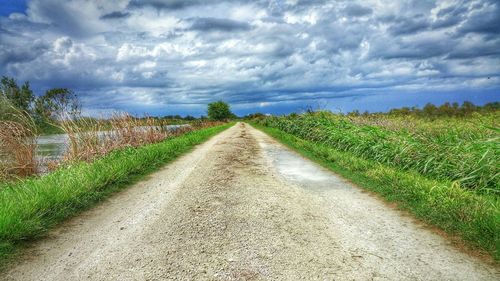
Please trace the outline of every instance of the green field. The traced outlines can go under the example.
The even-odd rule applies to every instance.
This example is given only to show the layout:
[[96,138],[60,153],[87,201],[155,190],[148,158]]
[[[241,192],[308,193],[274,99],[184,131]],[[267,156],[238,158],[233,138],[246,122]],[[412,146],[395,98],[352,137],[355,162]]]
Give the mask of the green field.
[[64,167],[44,176],[34,177],[11,183],[0,185],[0,261],[4,260],[14,249],[24,241],[33,239],[42,235],[55,224],[90,206],[115,191],[135,181],[188,151],[194,146],[203,142],[212,136],[233,125],[230,123],[187,133],[180,136],[168,139],[159,143],[146,145],[136,148],[128,148],[114,151],[107,155],[92,162],[80,162]]
[[500,193],[499,178],[500,156],[499,129],[496,123],[500,116],[498,112],[479,114],[475,113],[468,117],[441,117],[432,119],[413,116],[392,116],[385,114],[374,114],[362,116],[343,115],[326,112],[315,112],[298,115],[294,114],[289,116],[260,118],[253,121],[256,126],[298,151],[330,168],[363,187],[381,194],[389,201],[398,202],[400,207],[408,210],[421,219],[465,240],[470,244],[487,251],[496,258],[500,259]]

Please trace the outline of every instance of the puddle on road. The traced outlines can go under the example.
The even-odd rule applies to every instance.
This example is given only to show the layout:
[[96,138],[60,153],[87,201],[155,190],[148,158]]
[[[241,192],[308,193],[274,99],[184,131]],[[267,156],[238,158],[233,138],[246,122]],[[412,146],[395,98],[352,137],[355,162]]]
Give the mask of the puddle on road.
[[262,147],[266,154],[271,160],[278,173],[286,179],[295,183],[304,188],[320,191],[336,189],[347,189],[344,180],[318,165],[303,157],[280,146],[267,144],[261,144]]

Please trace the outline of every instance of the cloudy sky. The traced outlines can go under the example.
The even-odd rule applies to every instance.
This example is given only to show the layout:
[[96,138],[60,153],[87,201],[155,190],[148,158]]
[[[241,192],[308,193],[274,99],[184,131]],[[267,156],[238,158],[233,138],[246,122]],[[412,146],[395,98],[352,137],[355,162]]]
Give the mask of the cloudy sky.
[[207,102],[221,99],[229,102],[238,115],[252,112],[281,113],[302,109],[308,106],[345,111],[354,110],[384,110],[397,106],[470,100],[478,104],[500,100],[500,0],[400,0],[327,1],[317,0],[256,0],[252,1],[190,0],[0,0],[0,74],[14,77],[21,82],[29,80],[38,94],[52,87],[69,87],[79,95],[87,113],[96,114],[114,109],[155,115],[170,114],[204,114]]

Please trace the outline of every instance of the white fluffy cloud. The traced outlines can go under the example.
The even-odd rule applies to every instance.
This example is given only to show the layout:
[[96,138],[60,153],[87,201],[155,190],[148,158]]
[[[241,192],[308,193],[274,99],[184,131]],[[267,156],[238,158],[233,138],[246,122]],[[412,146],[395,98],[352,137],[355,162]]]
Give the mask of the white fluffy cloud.
[[160,106],[170,106],[200,112],[207,102],[217,99],[225,99],[239,108],[249,107],[262,108],[283,100],[304,102],[363,94],[376,95],[383,92],[498,89],[500,70],[500,3],[492,0],[454,1],[422,1],[416,0],[394,1],[291,1],[187,1],[165,0],[143,1],[126,0],[98,1],[73,0],[67,1],[45,0],[30,0],[26,11],[0,18],[0,73],[31,81],[39,90],[61,86],[73,88],[90,108],[116,107],[122,109],[160,112]]

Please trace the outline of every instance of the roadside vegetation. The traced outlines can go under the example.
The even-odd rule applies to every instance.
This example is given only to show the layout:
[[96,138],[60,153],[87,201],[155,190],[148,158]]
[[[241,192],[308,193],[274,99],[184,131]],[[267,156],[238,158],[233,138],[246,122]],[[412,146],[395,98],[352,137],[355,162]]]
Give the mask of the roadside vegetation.
[[172,128],[169,124],[154,118],[137,118],[127,114],[122,113],[120,114],[115,114],[110,118],[105,120],[87,119],[76,120],[69,119],[61,122],[61,127],[69,138],[69,147],[60,164],[71,163],[77,161],[91,161],[116,150],[131,147],[139,147],[148,144],[156,143],[193,131],[215,126],[222,125],[222,122],[204,120],[193,121],[188,124],[176,125]]
[[84,161],[78,161],[70,165],[61,167],[49,174],[39,177],[32,177],[19,181],[11,182],[0,185],[0,260],[7,257],[15,247],[25,241],[36,238],[44,234],[50,227],[98,201],[113,192],[136,180],[142,176],[153,171],[216,134],[231,126],[230,122],[193,131],[152,144],[144,145],[138,147],[128,146],[122,147],[90,162]]
[[[72,91],[62,88],[49,89],[44,95],[35,97],[27,82],[20,87],[13,78],[3,77],[0,82],[0,262],[19,245],[24,241],[36,238],[44,234],[50,227],[98,201],[114,191],[156,169],[231,125],[226,122],[218,121],[226,118],[196,118],[189,116],[183,117],[176,115],[160,117],[137,117],[124,113],[117,113],[105,118],[95,118],[82,116],[78,99]],[[48,163],[42,163],[42,159],[37,155],[37,137],[44,133],[63,133],[67,135],[67,148],[62,156]]]
[[68,138],[67,148],[63,156],[55,160],[47,160],[37,156],[38,147],[36,141],[39,135],[37,124],[30,115],[13,108],[8,119],[0,119],[0,156],[2,156],[0,163],[0,180],[7,181],[13,181],[46,172],[81,161],[92,161],[115,150],[131,147],[137,147],[148,144],[155,143],[193,131],[222,124],[222,122],[206,120],[194,120],[186,124],[177,124],[169,127],[170,122],[149,117],[137,118],[125,113],[115,114],[107,119],[99,119],[75,116],[71,118],[58,120],[57,125],[60,131],[66,134]]
[[[92,161],[115,150],[130,147],[137,147],[147,144],[156,143],[192,131],[221,124],[219,120],[227,120],[229,116],[233,116],[227,104],[222,102],[214,103],[218,115],[210,119],[205,117],[197,118],[190,116],[169,115],[161,117],[138,117],[125,113],[116,113],[104,118],[81,116],[81,106],[76,94],[66,88],[55,88],[47,90],[43,95],[35,96],[28,81],[19,86],[15,79],[3,76],[0,81],[0,180],[10,181],[50,171],[80,161]],[[66,134],[69,139],[68,147],[64,156],[56,160],[47,160],[37,156],[37,137],[46,134]],[[209,107],[208,114],[213,113],[213,108]]]
[[348,114],[335,114],[323,111],[277,117],[254,116],[253,124],[291,147],[348,178],[361,186],[376,192],[427,222],[440,228],[452,235],[459,236],[493,255],[496,259],[500,259],[500,182],[499,178],[500,132],[497,122],[500,118],[498,103],[479,107],[467,103],[461,106],[450,106],[453,110],[444,113],[439,107],[428,105],[423,109],[397,109],[388,113],[362,114],[355,112]]

